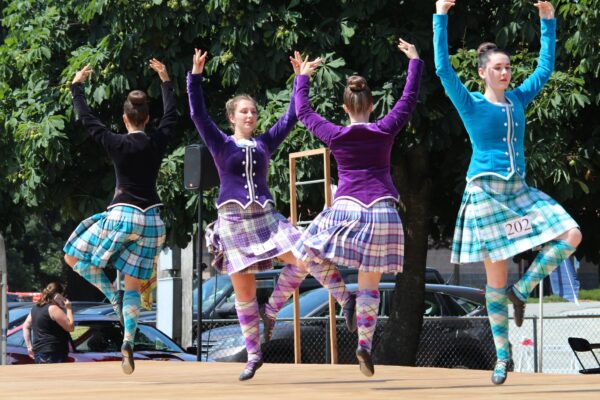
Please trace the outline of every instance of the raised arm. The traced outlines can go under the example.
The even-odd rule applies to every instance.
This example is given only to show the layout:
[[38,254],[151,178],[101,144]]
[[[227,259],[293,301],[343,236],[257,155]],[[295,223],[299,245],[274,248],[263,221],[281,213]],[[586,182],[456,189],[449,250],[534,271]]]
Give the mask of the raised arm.
[[555,56],[556,34],[556,20],[554,17],[554,9],[550,2],[539,2],[534,5],[539,9],[541,28],[541,44],[540,53],[537,66],[533,73],[513,92],[520,97],[523,104],[528,104],[541,90],[550,77],[554,68]]
[[295,79],[295,107],[298,118],[312,134],[329,146],[332,138],[333,134],[339,130],[338,126],[330,122],[325,119],[311,108],[309,96],[310,84],[310,77],[320,62],[320,58],[309,62],[308,57],[304,60],[298,60],[299,56],[298,54],[295,61],[294,59],[291,64],[298,64],[300,68],[300,72]]
[[176,133],[177,116],[174,92],[174,87],[167,70],[164,64],[154,58],[149,63],[150,68],[157,72],[161,81],[161,88],[163,104],[163,115],[158,126],[159,131],[164,135],[167,140],[171,140]]
[[105,149],[110,150],[110,148],[120,143],[123,135],[119,135],[112,132],[97,118],[89,107],[85,99],[83,84],[86,78],[93,72],[88,64],[81,70],[77,72],[73,80],[70,88],[74,106],[76,113],[84,126],[92,138],[97,142],[103,145]]
[[203,71],[207,53],[202,53],[201,50],[196,49],[193,61],[194,62],[192,72],[187,75],[187,88],[189,99],[190,110],[191,118],[194,123],[196,128],[202,139],[209,149],[212,154],[217,154],[228,137],[220,130],[207,113],[201,84]]
[[[294,81],[288,108],[285,114],[277,121],[275,125],[262,135],[261,138],[267,145],[272,154],[276,149],[285,139],[294,127],[298,119],[296,114],[295,103],[295,96],[296,86]],[[298,76],[300,72],[300,65],[292,61],[292,66],[294,70],[294,74]],[[299,53],[295,52],[295,58],[290,57],[290,61],[299,58]]]
[[408,121],[416,106],[418,98],[421,78],[424,64],[420,59],[415,46],[401,39],[398,46],[401,51],[405,53],[410,60],[409,63],[407,78],[402,95],[391,110],[385,117],[375,123],[383,132],[387,132],[396,135],[400,130]]
[[449,9],[455,4],[455,0],[438,0],[436,4],[437,13],[433,15],[434,43],[434,61],[437,74],[448,96],[459,111],[463,109],[471,106],[472,100],[470,93],[458,78],[450,63],[447,32],[448,17],[447,13]]

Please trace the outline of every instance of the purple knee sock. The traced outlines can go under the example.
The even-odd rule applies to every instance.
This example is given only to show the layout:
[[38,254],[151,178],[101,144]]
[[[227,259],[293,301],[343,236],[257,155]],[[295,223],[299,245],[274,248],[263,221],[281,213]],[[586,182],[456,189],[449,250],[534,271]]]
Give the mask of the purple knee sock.
[[360,347],[371,353],[372,341],[376,326],[379,308],[380,299],[379,290],[357,290],[356,307],[357,318],[358,338],[358,343]]

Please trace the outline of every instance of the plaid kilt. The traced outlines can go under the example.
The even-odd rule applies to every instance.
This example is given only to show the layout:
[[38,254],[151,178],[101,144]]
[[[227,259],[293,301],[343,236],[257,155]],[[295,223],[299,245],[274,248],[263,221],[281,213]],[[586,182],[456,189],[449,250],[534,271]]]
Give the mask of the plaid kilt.
[[342,266],[358,269],[365,272],[398,273],[402,272],[403,265],[404,243],[403,226],[396,208],[396,203],[392,200],[382,200],[367,208],[351,200],[342,199],[335,201],[332,207],[323,210],[302,234],[300,241],[295,244],[294,255],[301,260],[320,263],[327,262]]
[[[550,241],[578,225],[566,211],[554,200],[546,194],[534,188],[528,186],[524,179],[515,174],[508,181],[491,175],[477,178],[467,184],[457,219],[452,247],[451,263],[465,263],[480,262],[489,257],[494,262],[508,259],[518,254]],[[530,226],[530,231],[517,237],[509,237],[509,232],[514,231],[508,224],[523,217],[527,217],[531,221],[525,225]]]
[[159,214],[158,207],[152,208],[144,212],[134,207],[118,205],[104,212],[96,214],[80,223],[69,238],[63,249],[66,254],[75,257],[84,262],[88,262],[93,266],[103,268],[110,264],[118,270],[132,277],[144,280],[150,279],[158,259],[158,255],[165,241],[165,226]]
[[263,208],[254,202],[245,209],[235,203],[227,203],[218,208],[218,219],[209,225],[206,229],[206,241],[208,249],[214,256],[212,266],[221,273],[254,273],[265,270],[272,269],[272,259],[292,250],[294,243],[300,238],[300,232],[269,203]]

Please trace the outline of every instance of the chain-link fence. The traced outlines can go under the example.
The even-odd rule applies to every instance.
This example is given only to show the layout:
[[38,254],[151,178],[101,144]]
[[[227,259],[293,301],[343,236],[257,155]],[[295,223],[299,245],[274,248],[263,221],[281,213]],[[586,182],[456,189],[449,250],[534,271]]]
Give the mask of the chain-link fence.
[[[509,328],[509,338],[512,344],[513,358],[515,365],[515,371],[528,372],[561,373],[577,373],[581,368],[573,352],[570,348],[568,342],[568,337],[579,337],[584,338],[593,343],[600,343],[600,315],[571,316],[549,316],[542,319],[536,317],[525,319],[522,327],[517,328],[511,320]],[[583,363],[588,367],[598,367],[590,354],[580,354]]]
[[[509,337],[511,342],[515,371],[528,372],[567,373],[577,373],[580,368],[567,342],[568,337],[583,337],[593,342],[600,342],[600,316],[544,317],[542,364],[540,369],[537,347],[540,343],[540,322],[538,318],[526,318],[522,327],[517,328],[511,319],[509,326]],[[482,369],[492,369],[496,359],[494,344],[487,317],[428,317],[424,319],[416,365],[428,367]],[[237,320],[213,320],[203,322],[202,347],[202,359],[212,361],[246,361],[245,343]],[[301,320],[302,363],[330,363],[329,340],[329,318],[306,318]],[[262,346],[265,361],[273,363],[294,363],[293,324],[291,320],[278,320],[270,342]],[[342,320],[338,320],[337,327],[338,360],[340,364],[356,364],[355,350],[357,345],[357,333],[348,333]],[[378,319],[373,345],[374,350],[381,337],[387,318]],[[587,359],[584,354],[583,362],[592,366],[593,358]]]
[[[425,318],[417,360],[417,366],[446,367],[451,368],[455,367],[485,369],[490,369],[495,361],[495,352],[487,318],[477,317],[473,318]],[[202,347],[203,360],[216,361],[244,361],[246,357],[244,342],[239,325],[236,320],[213,320],[203,322]],[[330,363],[329,326],[329,318],[306,318],[301,320],[302,363]],[[262,350],[266,362],[281,363],[294,363],[294,347],[293,324],[291,320],[278,320],[269,343],[263,345]],[[348,333],[342,320],[338,320],[337,333],[338,364],[356,364],[355,350],[357,345],[357,333]],[[388,318],[380,318],[374,335],[373,348],[377,347]]]

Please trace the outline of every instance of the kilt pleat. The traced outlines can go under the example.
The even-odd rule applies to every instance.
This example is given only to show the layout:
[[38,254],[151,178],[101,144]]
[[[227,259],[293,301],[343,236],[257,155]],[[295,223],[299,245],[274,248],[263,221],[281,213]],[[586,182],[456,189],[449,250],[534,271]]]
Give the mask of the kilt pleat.
[[146,280],[150,278],[155,267],[159,253],[165,243],[165,226],[160,216],[158,208],[153,208],[144,212],[134,207],[124,206],[116,206],[104,212],[93,215],[80,223],[68,239],[63,249],[65,253],[97,267],[104,268],[109,265],[126,274],[139,279]]
[[395,202],[391,200],[382,200],[369,207],[365,207],[351,200],[343,199],[334,202],[333,206],[322,211],[303,233],[294,250],[294,255],[300,259],[319,263],[328,262],[338,265],[357,269],[367,272],[398,273],[402,272],[404,248],[404,236],[402,223],[397,211]]
[[[455,227],[451,259],[451,263],[465,263],[480,262],[487,258],[494,262],[508,259],[522,252],[532,249],[553,239],[578,225],[562,206],[549,196],[541,191],[531,187],[519,175],[514,175],[508,181],[494,176],[484,176],[467,183]],[[507,230],[507,223],[525,217],[530,221],[531,231],[518,237],[509,237]]]
[[272,259],[277,256],[291,251],[295,242],[300,238],[300,232],[269,203],[263,208],[255,203],[244,209],[236,203],[227,203],[218,208],[218,219],[208,226],[206,230],[206,241],[208,249],[214,256],[212,266],[221,273],[252,273],[272,269]]

